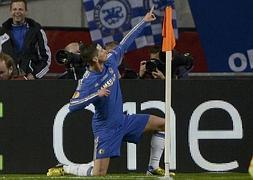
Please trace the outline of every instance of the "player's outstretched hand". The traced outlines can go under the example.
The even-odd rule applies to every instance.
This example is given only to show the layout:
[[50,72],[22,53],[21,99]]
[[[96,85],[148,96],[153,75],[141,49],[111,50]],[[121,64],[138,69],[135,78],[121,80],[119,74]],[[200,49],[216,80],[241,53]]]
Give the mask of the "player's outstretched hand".
[[154,5],[149,12],[144,16],[144,21],[149,22],[153,21],[157,18],[156,17],[154,13]]
[[111,91],[106,88],[103,88],[98,91],[98,96],[101,97],[105,96],[109,96],[110,92]]

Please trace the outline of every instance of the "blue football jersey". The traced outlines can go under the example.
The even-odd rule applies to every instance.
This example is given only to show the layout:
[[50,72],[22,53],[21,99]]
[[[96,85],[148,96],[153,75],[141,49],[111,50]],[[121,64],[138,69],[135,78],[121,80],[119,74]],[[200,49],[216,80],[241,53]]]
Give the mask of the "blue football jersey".
[[[123,125],[123,107],[122,96],[120,87],[119,78],[118,67],[124,54],[133,41],[137,38],[140,33],[145,27],[147,23],[143,20],[135,26],[123,39],[120,43],[113,51],[108,54],[107,60],[104,65],[102,72],[98,72],[87,70],[82,79],[80,80],[75,93],[70,101],[70,105],[69,107],[70,111],[82,109],[87,106],[91,103],[95,106],[95,112],[93,116],[92,123],[93,132],[97,133],[106,129],[111,129],[116,128]],[[111,91],[108,97],[98,97],[98,91],[102,88],[107,88]]]

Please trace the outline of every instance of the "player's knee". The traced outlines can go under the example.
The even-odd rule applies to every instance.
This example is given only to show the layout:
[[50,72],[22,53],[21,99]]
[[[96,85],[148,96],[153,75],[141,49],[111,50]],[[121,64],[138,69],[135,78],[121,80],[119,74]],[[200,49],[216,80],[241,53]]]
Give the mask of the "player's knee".
[[161,122],[158,126],[158,130],[160,131],[164,131],[165,129],[165,122],[164,118],[162,122],[161,120]]
[[164,131],[165,127],[165,119],[157,116],[151,115],[148,123],[146,127],[146,130],[151,130],[160,131]]

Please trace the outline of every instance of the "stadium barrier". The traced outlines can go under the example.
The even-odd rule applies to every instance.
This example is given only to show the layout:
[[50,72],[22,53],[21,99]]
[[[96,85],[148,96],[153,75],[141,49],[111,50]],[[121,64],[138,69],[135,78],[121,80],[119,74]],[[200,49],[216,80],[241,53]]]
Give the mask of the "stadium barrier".
[[[76,87],[76,82],[69,80],[39,80],[37,81],[0,81],[0,173],[45,173],[49,167],[54,166],[58,161],[66,163],[83,163],[91,160],[93,153],[93,139],[91,129],[92,106],[87,107],[87,109],[69,114],[67,105]],[[171,152],[172,156],[171,169],[177,172],[186,172],[229,171],[246,172],[251,158],[253,143],[252,139],[253,113],[251,109],[253,102],[251,95],[253,91],[253,83],[251,79],[235,80],[206,80],[176,80],[172,82],[172,115],[171,122],[173,139]],[[122,80],[121,82],[124,99],[124,109],[129,113],[150,113],[164,117],[164,82],[159,80]],[[121,157],[111,160],[109,172],[117,173],[132,170],[138,172],[145,172],[149,157],[150,135],[144,137],[138,146],[124,143],[122,146]]]

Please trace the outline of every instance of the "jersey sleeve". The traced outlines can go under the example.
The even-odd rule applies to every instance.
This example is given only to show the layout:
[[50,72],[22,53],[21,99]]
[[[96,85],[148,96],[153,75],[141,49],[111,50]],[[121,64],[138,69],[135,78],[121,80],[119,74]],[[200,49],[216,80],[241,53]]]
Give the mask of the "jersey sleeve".
[[130,46],[143,30],[146,27],[147,23],[143,20],[142,20],[129,32],[128,33],[122,40],[118,46],[114,49],[112,51],[108,56],[108,60],[111,61],[117,61],[115,62],[110,62],[112,63],[116,63],[118,67],[120,65],[123,58],[124,54],[127,50],[129,46]]
[[81,80],[80,81],[74,94],[70,100],[70,103],[69,108],[70,112],[73,112],[78,110],[83,109],[90,104],[95,102],[99,97],[98,96],[98,89],[94,88],[95,87],[91,85],[93,84],[84,83],[83,84]]
[[141,20],[143,21],[141,21],[129,32],[127,34],[121,41],[119,46],[121,46],[121,48],[120,49],[125,52],[128,48],[140,34],[146,26],[147,24],[148,23],[144,21],[144,19]]

